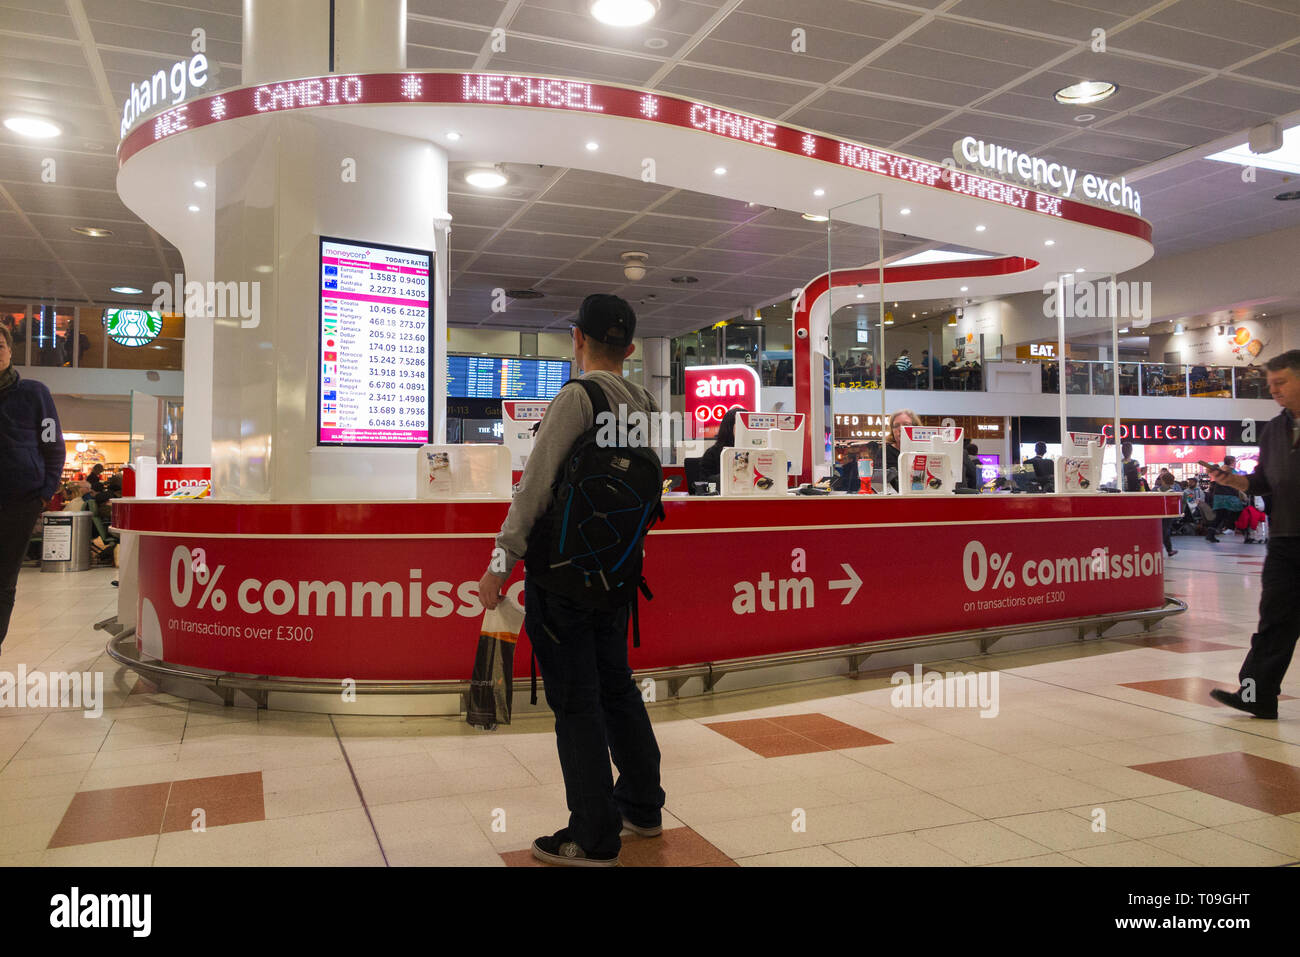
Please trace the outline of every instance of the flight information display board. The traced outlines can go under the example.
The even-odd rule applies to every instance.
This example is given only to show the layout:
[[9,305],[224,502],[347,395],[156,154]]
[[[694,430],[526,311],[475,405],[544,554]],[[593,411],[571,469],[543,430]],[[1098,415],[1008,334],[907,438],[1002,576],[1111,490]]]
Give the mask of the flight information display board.
[[348,446],[418,446],[429,442],[432,349],[430,299],[431,251],[320,237],[320,314],[318,416],[318,444]]
[[560,360],[460,355],[449,355],[447,361],[447,394],[451,398],[553,399],[570,375],[570,361]]

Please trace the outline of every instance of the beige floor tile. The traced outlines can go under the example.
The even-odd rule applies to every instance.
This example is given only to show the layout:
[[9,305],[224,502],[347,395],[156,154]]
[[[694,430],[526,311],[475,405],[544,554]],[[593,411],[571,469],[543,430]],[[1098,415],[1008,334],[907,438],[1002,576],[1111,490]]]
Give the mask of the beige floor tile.
[[290,768],[262,768],[263,791],[268,794],[282,791],[299,790],[311,787],[355,787],[352,775],[346,763],[341,760],[327,764]]
[[0,778],[0,802],[30,798],[67,795],[69,797],[78,790],[86,773],[79,771],[58,774],[44,775],[31,778],[24,778],[16,776],[9,778]]
[[1300,820],[1292,820],[1282,817],[1266,817],[1230,824],[1222,825],[1214,829],[1283,854],[1293,861],[1300,860]]
[[1021,781],[936,791],[936,796],[968,810],[981,817],[989,819],[1069,807],[1090,801],[1100,801],[1118,798],[1116,794],[1092,783],[1061,775],[1054,774]]
[[500,853],[477,827],[470,825],[454,825],[431,830],[410,841],[391,843],[384,841],[384,852],[390,866],[401,866],[480,867],[505,866]]
[[[383,842],[408,843],[423,834],[430,833],[454,826],[475,827],[475,815],[457,796],[446,796],[369,807],[374,826]],[[481,816],[484,830],[491,825],[491,809]],[[506,818],[507,824],[514,813],[509,808]]]
[[[794,818],[787,814],[770,814],[729,820],[695,824],[686,821],[695,831],[733,860],[826,843],[834,839],[828,828],[810,823],[806,831],[794,830]],[[818,821],[818,815],[814,813],[811,818]]]
[[963,860],[920,838],[916,833],[900,833],[865,838],[828,845],[831,850],[858,866],[871,867],[904,867],[967,866]]
[[1113,762],[1105,758],[1085,752],[1075,747],[1066,747],[1056,746],[1038,750],[1023,752],[1017,755],[1020,760],[1046,768],[1057,773],[1071,774],[1078,771],[1117,767]]
[[[1200,829],[1203,825],[1156,808],[1137,800],[1124,800],[1082,806],[1068,809],[1068,813],[1082,818],[1087,826],[1091,827],[1093,821],[1097,820],[1104,824],[1107,831],[1127,839],[1145,839],[1154,836]],[[1104,818],[1100,818],[1094,813],[1099,809],[1105,812]]]
[[743,867],[850,867],[854,866],[850,861],[824,846],[813,846],[738,859],[736,863]]
[[1076,867],[1083,866],[1080,862],[1067,857],[1063,854],[1056,853],[1033,857],[1000,862],[982,866],[989,867]]
[[271,849],[265,862],[268,866],[317,867],[385,867],[385,859],[379,846],[372,838],[341,841],[320,845],[303,845]]
[[1219,867],[1260,866],[1275,866],[1292,862],[1295,858],[1219,830],[1203,829],[1194,831],[1156,836],[1146,839],[1146,843],[1157,847],[1201,865]]
[[50,849],[45,851],[40,861],[41,866],[94,867],[147,867],[153,864],[159,838],[158,834],[140,837]]
[[85,772],[90,768],[95,756],[94,752],[25,759],[17,757],[7,763],[0,773],[0,785],[11,779],[26,779],[44,775],[62,774],[77,771]]
[[1068,857],[1084,865],[1102,867],[1189,867],[1195,865],[1188,859],[1142,841],[1128,841],[1112,844],[1071,850],[1063,853]]
[[916,831],[916,836],[969,864],[985,864],[1041,855],[1056,848],[1050,848],[991,821],[976,821]]
[[80,790],[100,790],[110,788],[165,782],[184,778],[204,776],[196,774],[186,774],[181,772],[179,763],[172,761],[88,771],[82,779]]
[[1189,789],[1177,792],[1140,797],[1142,803],[1209,828],[1270,816],[1264,812],[1201,792]]
[[181,744],[163,744],[120,750],[100,752],[89,770],[98,771],[149,764],[158,764],[179,760]]
[[1108,826],[1103,830],[1097,830],[1094,826],[1094,818],[1082,816],[1063,810],[1052,810],[1022,815],[998,818],[995,823],[1054,851],[1063,851],[1125,841],[1136,835],[1121,835]]
[[331,811],[343,810],[361,806],[361,799],[353,783],[349,781],[313,785],[305,788],[272,792],[264,794],[264,814],[267,819],[285,818]]
[[1186,790],[1185,786],[1143,772],[1120,766],[1115,766],[1069,772],[1072,778],[1094,784],[1108,791],[1125,798],[1137,798],[1157,794],[1170,793]]

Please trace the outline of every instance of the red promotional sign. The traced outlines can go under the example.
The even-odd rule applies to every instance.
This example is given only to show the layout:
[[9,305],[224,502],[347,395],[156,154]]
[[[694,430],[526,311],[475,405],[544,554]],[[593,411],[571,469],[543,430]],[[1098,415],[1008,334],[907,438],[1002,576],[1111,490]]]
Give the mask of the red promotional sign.
[[211,466],[159,465],[157,469],[157,481],[155,494],[159,496],[167,496],[183,488],[195,491],[211,486]]
[[[744,503],[670,503],[669,518],[647,541],[645,575],[657,597],[641,605],[642,648],[631,650],[633,668],[660,667],[1159,607],[1163,604],[1163,556],[1158,515],[1166,506],[1162,496],[1100,498],[1082,504],[1042,496],[1031,517],[1007,517],[1030,510],[1019,502],[882,502],[877,499],[773,502],[767,513],[750,518]],[[388,505],[396,528],[441,527],[427,538],[388,537],[387,520],[357,511],[357,526],[372,529],[370,538],[267,537],[251,550],[239,537],[204,534],[198,526],[229,519],[208,503],[159,505],[195,519],[193,536],[143,534],[140,540],[138,634],[144,654],[173,663],[231,672],[319,678],[465,680],[469,677],[482,614],[476,585],[490,558],[491,538],[482,531],[504,516],[505,506],[483,508],[471,519],[421,522],[425,513]],[[295,506],[270,506],[288,526],[311,527],[311,517]],[[140,528],[139,505],[127,505],[121,525]],[[507,593],[522,597],[522,569],[517,570]],[[516,656],[516,672],[527,673],[528,654]]]
[[722,365],[718,366],[694,366],[685,368],[685,420],[693,426],[695,439],[712,438],[716,433],[723,417],[732,407],[748,411],[757,411],[759,398],[759,377],[752,367],[745,365]]

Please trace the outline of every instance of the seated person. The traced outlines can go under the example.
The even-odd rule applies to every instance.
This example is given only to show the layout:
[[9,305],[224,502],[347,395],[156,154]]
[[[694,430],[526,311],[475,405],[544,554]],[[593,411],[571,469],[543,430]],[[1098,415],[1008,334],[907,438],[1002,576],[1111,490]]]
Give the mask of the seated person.
[[699,480],[720,483],[721,470],[720,459],[723,449],[735,447],[735,423],[739,409],[731,409],[722,418],[713,445],[706,449],[700,459],[699,470]]
[[1046,491],[1051,491],[1054,486],[1054,467],[1052,461],[1044,456],[1048,448],[1044,442],[1038,442],[1035,446],[1035,456],[1027,460],[1025,464],[1032,466],[1036,482]]
[[905,409],[895,412],[889,419],[889,435],[885,447],[885,467],[888,480],[892,488],[896,491],[898,487],[897,482],[898,461],[901,449],[901,429],[908,426],[922,426],[923,422],[919,416],[911,410]]

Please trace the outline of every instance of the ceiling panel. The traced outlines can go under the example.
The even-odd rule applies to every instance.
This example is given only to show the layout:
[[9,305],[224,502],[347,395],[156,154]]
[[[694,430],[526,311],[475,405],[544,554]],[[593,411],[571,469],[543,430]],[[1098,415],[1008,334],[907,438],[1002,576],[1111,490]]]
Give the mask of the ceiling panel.
[[1279,37],[1293,35],[1300,30],[1300,8],[1293,7],[1289,13],[1231,0],[1181,0],[1177,3],[1154,13],[1151,18],[1153,22],[1186,30],[1196,31],[1209,36],[1251,44],[1261,47],[1272,47]]
[[933,104],[959,106],[974,102],[986,93],[988,89],[968,83],[956,83],[931,79],[927,77],[879,69],[873,65],[865,67],[841,82],[848,88],[881,95],[923,101]]
[[1261,52],[1261,47],[1249,45],[1218,37],[1142,21],[1118,33],[1108,40],[1108,47],[1118,52],[1127,52],[1141,55],[1156,56],[1190,65],[1221,69]]
[[1035,0],[1032,10],[1032,17],[1026,16],[1025,0],[963,0],[948,12],[955,15],[1020,28],[1028,27],[1038,33],[1045,33],[1064,38],[1089,37],[1094,27],[1108,28],[1122,20],[1120,15],[1051,0]]
[[513,228],[541,232],[553,232],[579,236],[602,237],[614,231],[627,221],[629,215],[624,211],[544,204],[536,204],[513,224]]

